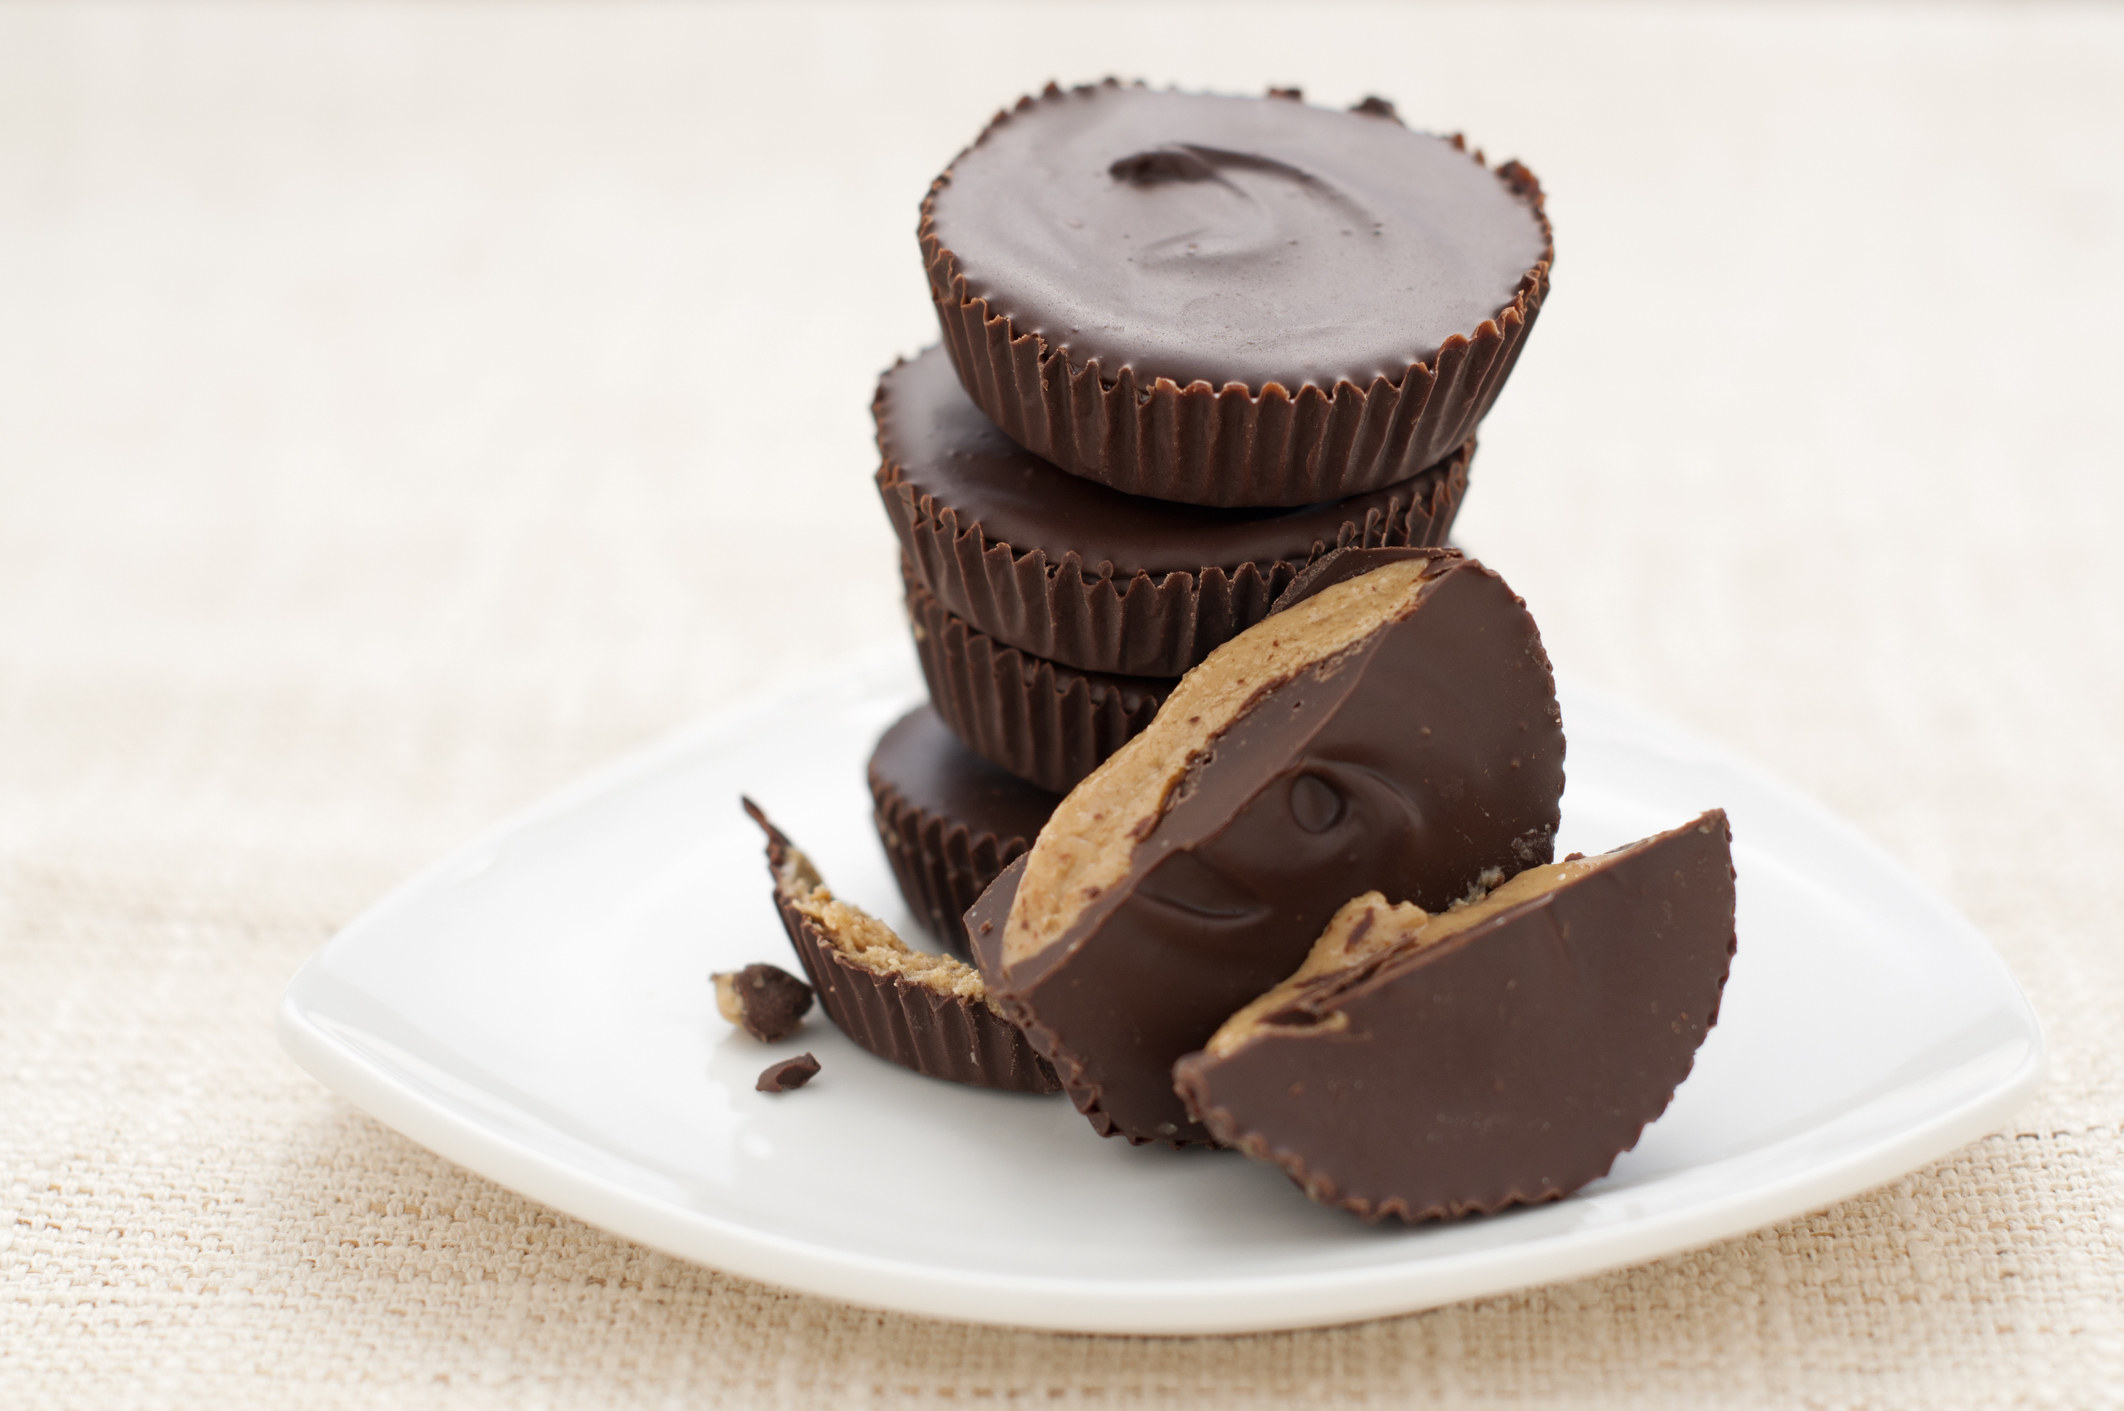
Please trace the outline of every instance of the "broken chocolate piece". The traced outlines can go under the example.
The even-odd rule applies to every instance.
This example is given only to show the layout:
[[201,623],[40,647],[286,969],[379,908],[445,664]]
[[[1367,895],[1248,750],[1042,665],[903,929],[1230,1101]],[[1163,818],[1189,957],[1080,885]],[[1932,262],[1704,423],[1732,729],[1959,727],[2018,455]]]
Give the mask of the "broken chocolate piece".
[[1171,1063],[1202,1045],[1231,1013],[1291,972],[1349,894],[1372,886],[1435,910],[1551,856],[1563,779],[1563,738],[1551,674],[1533,619],[1498,575],[1451,551],[1433,550],[1334,585],[1249,629],[1184,678],[1151,724],[1061,802],[1022,865],[1006,871],[969,913],[973,950],[990,987],[1100,1131],[1185,1145],[1210,1140],[1172,1090]]
[[1298,973],[1234,1015],[1204,1047],[1175,1064],[1176,1088],[1219,1140],[1279,1166],[1312,1198],[1374,1220],[1448,1218],[1559,1198],[1602,1175],[1668,1105],[1717,1015],[1736,942],[1734,876],[1726,815],[1715,809],[1681,827],[1598,857],[1575,859],[1523,872],[1479,901],[1432,916],[1413,906],[1388,907],[1376,891],[1344,907]]
[[772,1064],[761,1073],[756,1083],[756,1091],[767,1093],[780,1093],[803,1087],[820,1071],[821,1065],[813,1055],[807,1052],[798,1056]]
[[778,910],[790,940],[829,1018],[859,1046],[893,1063],[931,1077],[1002,1090],[1047,1093],[1059,1090],[1055,1074],[990,999],[981,976],[961,959],[911,949],[888,925],[833,896],[811,863],[749,798],[742,800],[746,811],[767,835],[767,854]]
[[735,972],[719,972],[712,975],[718,1009],[723,1018],[762,1042],[776,1042],[793,1033],[813,1004],[812,987],[777,966],[755,963]]

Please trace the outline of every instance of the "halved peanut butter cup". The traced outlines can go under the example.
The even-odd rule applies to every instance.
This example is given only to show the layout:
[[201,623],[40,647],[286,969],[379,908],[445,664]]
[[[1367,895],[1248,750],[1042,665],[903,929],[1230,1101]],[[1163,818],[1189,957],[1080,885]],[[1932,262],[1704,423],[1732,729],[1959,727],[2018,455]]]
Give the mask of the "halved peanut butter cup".
[[1726,815],[1715,809],[1680,827],[1613,852],[1526,870],[1479,900],[1434,914],[1369,893],[1339,911],[1298,972],[1235,1014],[1196,1052],[1175,1063],[1174,1083],[1192,1111],[1219,1140],[1280,1168],[1312,1198],[1374,1220],[1447,1218],[1556,1199],[1601,1176],[1668,1105],[1716,1018],[1736,943],[1734,874]]

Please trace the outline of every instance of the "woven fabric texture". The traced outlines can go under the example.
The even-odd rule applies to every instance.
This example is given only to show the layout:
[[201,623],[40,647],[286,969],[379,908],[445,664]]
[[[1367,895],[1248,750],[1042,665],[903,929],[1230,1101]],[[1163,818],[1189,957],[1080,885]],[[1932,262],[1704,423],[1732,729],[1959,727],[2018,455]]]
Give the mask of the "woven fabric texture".
[[[2119,1406],[2124,1394],[2124,597],[2113,568],[2124,505],[2119,245],[2124,226],[2124,13],[2096,8],[1316,7],[594,7],[489,5],[11,5],[0,9],[0,1406],[49,1407],[1072,1405]],[[1559,239],[1555,293],[1491,422],[1459,535],[1526,594],[1561,668],[1721,739],[1843,811],[1965,911],[2002,951],[2048,1025],[2051,1075],[2011,1127],[1884,1189],[1794,1222],[1643,1268],[1355,1327],[1232,1340],[1045,1336],[882,1315],[718,1275],[609,1237],[459,1170],[355,1111],[278,1052],[271,1017],[287,976],[367,901],[478,829],[636,743],[902,628],[892,537],[874,502],[867,410],[876,371],[934,338],[912,228],[926,180],[998,105],[1042,81],[1115,72],[1241,91],[1296,81],[1327,102],[1374,92],[1542,173]]]

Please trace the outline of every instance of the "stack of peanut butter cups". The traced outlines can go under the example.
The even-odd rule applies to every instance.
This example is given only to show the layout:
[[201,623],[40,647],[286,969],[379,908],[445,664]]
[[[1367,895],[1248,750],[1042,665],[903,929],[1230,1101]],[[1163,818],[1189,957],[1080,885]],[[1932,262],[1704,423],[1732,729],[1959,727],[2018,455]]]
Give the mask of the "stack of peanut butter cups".
[[963,914],[1001,870],[1027,849],[1060,797],[1147,724],[1183,672],[1266,615],[1298,573],[1336,548],[1443,545],[1467,490],[1477,427],[1503,386],[1546,294],[1553,247],[1538,182],[1515,162],[1491,169],[1459,139],[1413,132],[1378,98],[1346,111],[1308,105],[1292,90],[1255,98],[1185,94],[1111,82],[1030,96],[997,117],[930,187],[917,232],[943,341],[886,373],[877,388],[878,490],[899,541],[907,614],[931,699],[887,730],[869,764],[877,827],[909,906],[948,948],[966,954]]

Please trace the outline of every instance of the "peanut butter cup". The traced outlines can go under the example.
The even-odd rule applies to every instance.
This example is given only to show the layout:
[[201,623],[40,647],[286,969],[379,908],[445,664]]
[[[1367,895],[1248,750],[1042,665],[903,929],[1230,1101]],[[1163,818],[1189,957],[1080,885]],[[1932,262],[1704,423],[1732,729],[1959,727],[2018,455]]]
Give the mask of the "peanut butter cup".
[[925,588],[911,579],[905,583],[907,612],[933,706],[953,732],[978,754],[1056,796],[1066,792],[1148,724],[1178,679],[1131,677],[1080,671],[1004,646],[948,612]]
[[940,350],[932,349],[884,374],[873,403],[882,465],[875,478],[888,515],[917,574],[949,611],[1000,642],[1079,670],[1174,678],[1267,613],[1272,602],[1310,561],[1335,548],[1443,543],[1466,491],[1473,441],[1459,444],[1436,466],[1402,483],[1324,503],[1285,509],[1228,509],[1183,505],[1123,493],[1059,471],[1006,437],[969,398]]
[[874,823],[905,901],[935,937],[962,957],[969,954],[963,914],[1009,863],[1026,851],[1061,798],[1029,783],[970,750],[945,724],[931,705],[910,711],[884,733],[869,760],[868,779],[874,802]]
[[1607,854],[1526,870],[1476,902],[1435,915],[1371,892],[1341,909],[1296,974],[1229,1018],[1204,1047],[1175,1064],[1176,1088],[1217,1139],[1280,1167],[1312,1198],[1374,1220],[1452,1217],[1559,1198],[1602,1175],[1668,1105],[1716,1018],[1736,943],[1734,875],[1726,816],[1715,809],[1683,826]]
[[998,116],[931,186],[917,231],[945,344],[970,396],[1014,441],[1068,471],[1130,493],[1203,505],[1305,505],[1411,479],[1467,440],[1503,385],[1547,290],[1553,246],[1538,181],[1516,162],[1492,171],[1459,140],[1409,131],[1382,102],[1343,112],[1294,101],[1158,91],[1111,81],[1065,91],[1053,85]]
[[1322,588],[1226,644],[1180,682],[1152,723],[1063,799],[1025,858],[1005,871],[969,913],[973,952],[994,998],[1021,1027],[1098,1130],[1148,1142],[1207,1143],[1212,1133],[1189,1116],[1172,1084],[1173,1061],[1202,1046],[1230,1015],[1296,969],[1334,912],[1356,892],[1374,887],[1434,910],[1550,858],[1563,784],[1563,736],[1547,657],[1526,608],[1496,574],[1450,551],[1431,551]]

